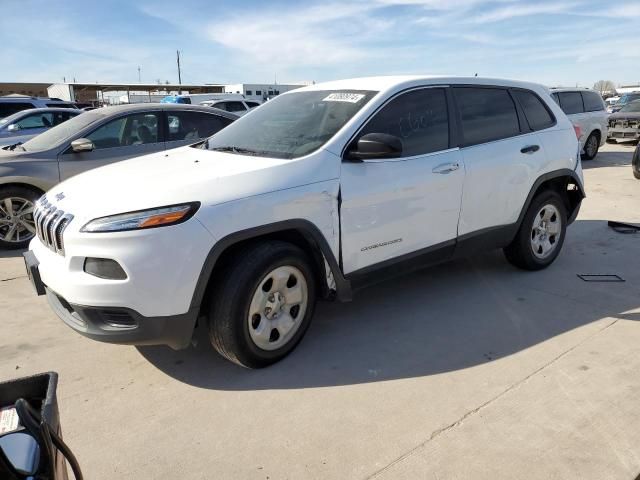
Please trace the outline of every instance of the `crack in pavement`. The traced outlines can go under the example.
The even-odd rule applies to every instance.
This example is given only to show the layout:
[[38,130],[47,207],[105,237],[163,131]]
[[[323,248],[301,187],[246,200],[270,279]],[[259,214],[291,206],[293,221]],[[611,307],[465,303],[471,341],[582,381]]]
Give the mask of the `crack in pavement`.
[[18,276],[4,279],[1,279],[0,282],[6,282],[19,279],[22,278],[27,278],[27,275],[22,275]]
[[465,420],[525,383],[530,379],[582,345],[618,322],[619,319],[615,319],[600,329],[555,357],[522,379],[511,385],[502,392],[473,409],[467,412],[453,423],[438,429],[432,432],[429,438],[370,475],[365,479],[370,480],[378,477],[386,471],[415,454],[430,442],[442,434],[454,429],[463,423]]

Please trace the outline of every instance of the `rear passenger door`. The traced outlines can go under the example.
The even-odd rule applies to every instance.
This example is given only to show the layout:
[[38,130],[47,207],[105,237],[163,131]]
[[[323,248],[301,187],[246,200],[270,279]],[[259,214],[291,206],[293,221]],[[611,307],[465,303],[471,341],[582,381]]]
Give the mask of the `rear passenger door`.
[[343,160],[341,174],[341,240],[344,274],[361,274],[368,270],[381,268],[387,260],[391,263],[399,261],[402,256],[414,258],[419,253],[433,253],[440,260],[448,258],[452,252],[456,236],[464,173],[459,148],[451,148],[449,104],[446,87],[424,87],[401,93],[389,101],[368,121],[351,142],[352,147],[364,134],[381,133],[396,136],[402,141],[403,149],[401,158],[358,161]]
[[208,113],[195,111],[179,111],[171,110],[165,112],[167,137],[166,140],[166,149],[170,149],[195,143],[211,136],[231,123],[231,120],[212,113]]
[[[495,87],[466,86],[453,88],[461,123],[462,135],[462,154],[466,171],[458,233],[461,241],[476,235],[487,233],[489,229],[512,224],[517,220],[531,187],[538,176],[540,167],[545,164],[545,153],[539,134],[527,127],[527,121],[517,107],[514,96],[507,88]],[[551,115],[543,105],[542,109],[546,114]]]

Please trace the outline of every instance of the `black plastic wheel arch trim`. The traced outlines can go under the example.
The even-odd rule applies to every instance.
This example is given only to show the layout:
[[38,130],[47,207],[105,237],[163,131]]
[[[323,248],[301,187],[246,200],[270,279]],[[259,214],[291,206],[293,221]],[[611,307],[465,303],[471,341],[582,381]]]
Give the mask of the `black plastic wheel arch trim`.
[[229,234],[218,241],[210,251],[205,261],[199,276],[191,303],[190,310],[200,308],[203,301],[208,284],[217,262],[224,251],[228,248],[240,242],[265,235],[290,230],[296,231],[317,245],[327,261],[336,285],[336,295],[339,301],[348,301],[352,299],[351,283],[344,277],[336,259],[326,239],[316,225],[306,219],[290,219],[247,229]]

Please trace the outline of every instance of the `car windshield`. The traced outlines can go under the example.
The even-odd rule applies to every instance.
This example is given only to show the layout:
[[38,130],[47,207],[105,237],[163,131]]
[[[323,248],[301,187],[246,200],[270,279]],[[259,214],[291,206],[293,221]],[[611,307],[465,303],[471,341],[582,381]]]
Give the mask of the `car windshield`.
[[239,154],[245,154],[288,159],[304,156],[318,149],[333,137],[377,92],[353,90],[325,90],[321,91],[292,92],[269,101],[214,135],[206,143],[207,149]]
[[628,103],[620,109],[620,112],[640,112],[640,100],[636,100],[629,103]]
[[71,136],[75,134],[87,126],[99,120],[104,118],[104,114],[92,111],[78,115],[46,131],[21,145],[22,148],[27,151],[41,151],[50,149],[59,145]]
[[636,100],[640,99],[640,94],[626,94],[621,96],[617,103],[617,105],[624,105]]

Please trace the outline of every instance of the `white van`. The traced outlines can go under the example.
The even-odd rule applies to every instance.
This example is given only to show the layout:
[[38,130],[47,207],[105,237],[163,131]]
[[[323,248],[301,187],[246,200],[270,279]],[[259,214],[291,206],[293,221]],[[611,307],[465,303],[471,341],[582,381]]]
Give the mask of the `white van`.
[[600,146],[606,142],[608,131],[608,114],[606,110],[606,104],[599,93],[591,89],[567,88],[551,88],[553,98],[575,126],[579,128],[579,137],[582,159],[591,160],[596,157]]

